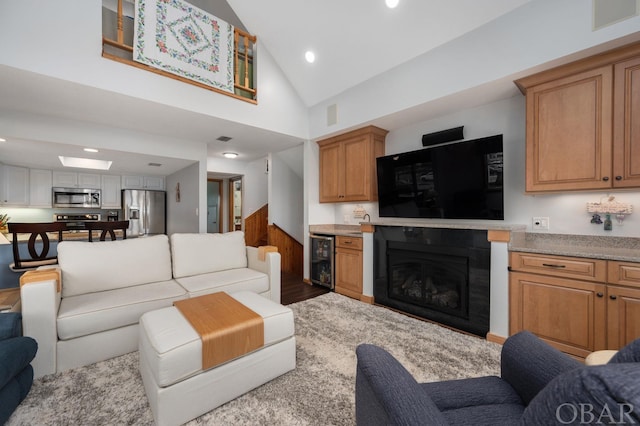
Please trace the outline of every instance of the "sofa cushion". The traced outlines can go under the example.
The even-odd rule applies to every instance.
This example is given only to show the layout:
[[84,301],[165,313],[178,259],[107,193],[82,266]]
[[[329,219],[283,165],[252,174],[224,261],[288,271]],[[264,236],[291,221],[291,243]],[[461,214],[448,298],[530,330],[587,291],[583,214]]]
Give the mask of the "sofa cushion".
[[57,320],[58,336],[60,340],[65,340],[126,326],[137,323],[144,312],[173,305],[173,301],[183,299],[187,297],[185,290],[173,280],[159,282],[106,291],[67,297],[62,299]]
[[222,234],[190,233],[176,233],[171,235],[171,250],[173,262],[173,277],[178,278],[231,269],[248,267],[244,234],[241,230]]
[[66,297],[127,287],[156,282],[171,280],[171,255],[167,236],[162,234],[153,236],[123,240],[99,242],[62,241],[58,244],[58,261],[62,271],[62,296]]
[[235,292],[248,290],[257,293],[261,293],[269,291],[269,276],[263,273],[249,268],[240,268],[236,269],[226,270],[181,278],[175,279],[181,286],[185,288],[191,297],[222,291]]

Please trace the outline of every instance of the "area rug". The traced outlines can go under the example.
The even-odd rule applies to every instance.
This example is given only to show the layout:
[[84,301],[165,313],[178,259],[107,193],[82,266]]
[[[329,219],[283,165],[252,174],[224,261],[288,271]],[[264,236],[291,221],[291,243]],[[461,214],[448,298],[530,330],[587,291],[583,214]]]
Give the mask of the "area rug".
[[[355,425],[355,349],[359,343],[373,343],[386,348],[421,382],[499,374],[500,345],[397,313],[382,307],[365,304],[334,293],[330,293],[288,306],[294,311],[297,345],[297,368],[290,372],[192,421],[187,425]],[[9,420],[8,425],[152,425],[153,421],[138,370],[138,353],[132,353],[106,361],[37,379],[29,395]]]

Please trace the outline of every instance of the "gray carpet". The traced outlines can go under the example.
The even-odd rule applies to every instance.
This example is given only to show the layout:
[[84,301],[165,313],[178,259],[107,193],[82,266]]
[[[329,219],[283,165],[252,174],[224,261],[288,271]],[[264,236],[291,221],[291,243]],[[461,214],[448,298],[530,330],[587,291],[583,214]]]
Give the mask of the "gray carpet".
[[[192,421],[188,425],[350,425],[355,423],[354,400],[355,369],[356,365],[355,348],[360,343],[372,343],[385,347],[420,381],[429,381],[498,374],[500,345],[401,315],[384,308],[368,305],[331,292],[313,299],[290,305],[294,312],[297,343],[297,369],[290,372]],[[9,420],[8,425],[144,425],[154,423],[137,368],[137,352],[36,380],[29,395]]]

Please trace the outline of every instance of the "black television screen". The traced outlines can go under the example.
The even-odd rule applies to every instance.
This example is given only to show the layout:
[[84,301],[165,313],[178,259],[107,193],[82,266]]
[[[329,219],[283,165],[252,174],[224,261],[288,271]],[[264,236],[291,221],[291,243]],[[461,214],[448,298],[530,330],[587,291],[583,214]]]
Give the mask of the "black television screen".
[[483,219],[504,220],[503,183],[503,135],[496,135],[479,139],[432,147],[410,152],[385,156],[377,158],[377,179],[380,217],[466,219]]

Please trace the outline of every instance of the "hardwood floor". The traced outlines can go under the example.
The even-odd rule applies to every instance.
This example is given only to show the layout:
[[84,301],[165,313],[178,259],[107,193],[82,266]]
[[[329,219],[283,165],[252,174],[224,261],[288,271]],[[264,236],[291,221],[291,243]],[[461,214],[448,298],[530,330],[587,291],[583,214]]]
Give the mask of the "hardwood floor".
[[330,292],[328,288],[317,285],[311,285],[303,282],[302,277],[292,273],[283,272],[281,276],[281,303],[285,305],[309,299]]

